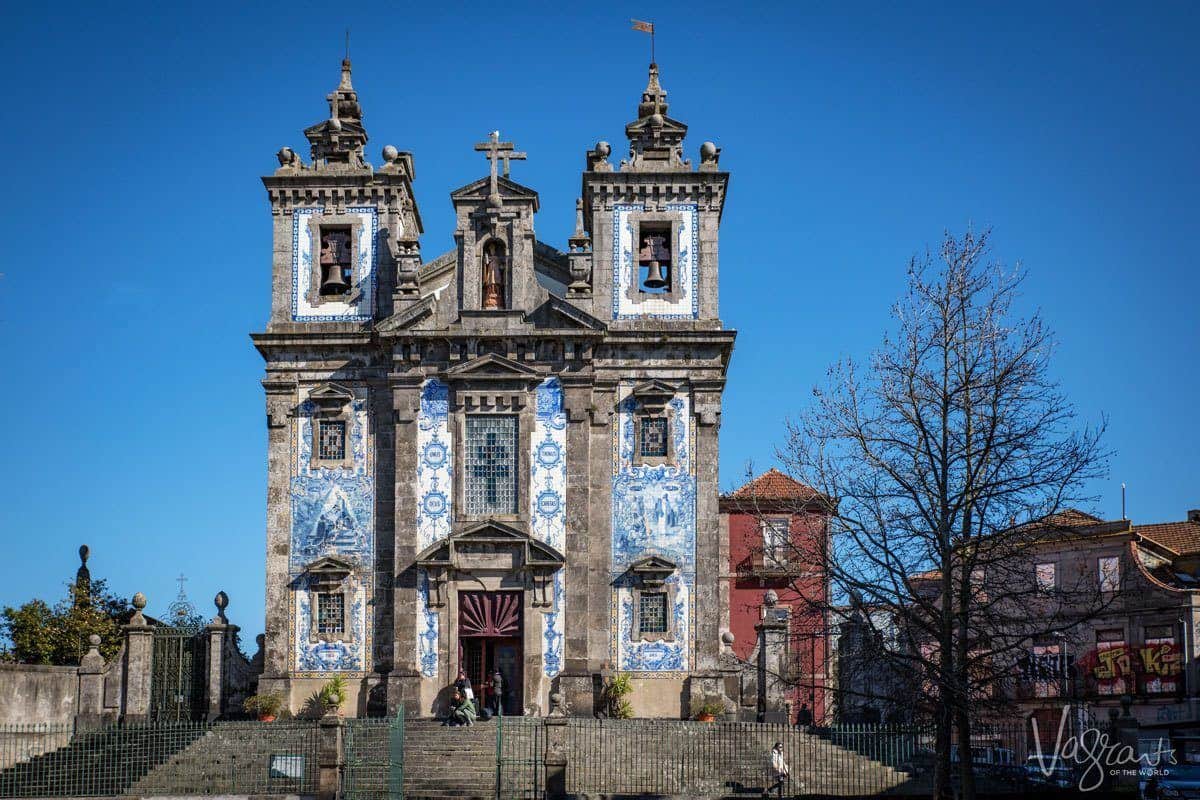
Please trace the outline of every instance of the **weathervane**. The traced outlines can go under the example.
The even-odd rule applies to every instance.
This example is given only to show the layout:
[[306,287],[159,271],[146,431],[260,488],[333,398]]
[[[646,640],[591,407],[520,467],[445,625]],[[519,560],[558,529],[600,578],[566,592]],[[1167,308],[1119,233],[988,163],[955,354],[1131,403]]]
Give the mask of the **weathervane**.
[[655,30],[653,22],[649,22],[635,19],[631,19],[632,25],[632,29],[650,34],[651,50],[651,64],[655,63],[655,45],[654,40]]

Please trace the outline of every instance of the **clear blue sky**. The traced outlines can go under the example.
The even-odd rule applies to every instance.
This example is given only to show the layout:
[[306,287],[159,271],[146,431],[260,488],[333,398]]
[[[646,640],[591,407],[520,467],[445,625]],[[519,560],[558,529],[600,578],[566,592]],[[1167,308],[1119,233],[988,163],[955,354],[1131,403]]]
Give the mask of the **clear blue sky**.
[[269,305],[271,222],[259,176],[272,172],[280,145],[308,152],[301,130],[328,114],[323,96],[336,85],[346,26],[374,162],[387,143],[414,152],[427,260],[452,247],[449,192],[487,171],[472,145],[497,127],[530,155],[512,176],[541,192],[538,237],[561,247],[569,234],[585,151],[599,138],[619,152],[645,78],[648,42],[628,27],[633,15],[658,23],[658,57],[673,116],[691,125],[687,151],[712,138],[732,176],[721,241],[722,318],[738,332],[722,426],[722,485],[732,486],[750,460],[768,467],[786,415],[802,407],[830,361],[865,353],[879,341],[911,255],[969,223],[994,226],[997,254],[1029,268],[1028,305],[1041,307],[1062,341],[1055,369],[1086,420],[1111,415],[1112,478],[1096,485],[1100,514],[1119,516],[1121,480],[1135,521],[1173,521],[1198,506],[1200,347],[1198,96],[1200,13],[1188,4],[1007,4],[969,10],[957,4],[801,5],[753,10],[692,1],[675,4],[486,4],[266,4],[9,5],[0,35],[0,60],[10,88],[0,108],[4,165],[0,354],[4,363],[0,605],[60,593],[82,541],[93,547],[92,570],[125,596],[142,589],[159,613],[174,596],[179,572],[204,613],[217,589],[226,590],[247,644],[262,627],[265,494],[265,424],[261,360],[246,335],[265,326]]

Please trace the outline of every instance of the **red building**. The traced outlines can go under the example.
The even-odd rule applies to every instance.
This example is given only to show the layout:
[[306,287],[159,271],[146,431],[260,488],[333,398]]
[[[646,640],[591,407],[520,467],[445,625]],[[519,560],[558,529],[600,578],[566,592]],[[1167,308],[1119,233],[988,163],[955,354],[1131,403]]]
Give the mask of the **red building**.
[[[828,581],[821,565],[828,546],[827,499],[811,488],[796,481],[774,468],[720,499],[721,525],[727,535],[729,568],[722,585],[727,590],[728,630],[734,635],[733,654],[750,667],[759,664],[760,629],[766,614],[786,614],[786,652],[781,659],[782,680],[778,687],[791,722],[808,712],[816,723],[826,720],[830,710],[828,663]],[[772,610],[763,600],[770,590],[779,599]],[[758,700],[760,710],[764,708],[763,699]]]

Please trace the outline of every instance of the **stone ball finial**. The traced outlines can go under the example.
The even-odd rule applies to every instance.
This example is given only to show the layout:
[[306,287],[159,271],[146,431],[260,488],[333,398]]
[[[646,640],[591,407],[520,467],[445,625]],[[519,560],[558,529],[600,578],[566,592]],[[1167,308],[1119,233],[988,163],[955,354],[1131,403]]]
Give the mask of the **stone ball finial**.
[[398,158],[399,152],[395,146],[389,144],[382,148],[382,158],[386,163],[390,164]]
[[700,154],[702,162],[710,162],[715,160],[718,150],[714,142],[706,141],[702,143],[700,150]]
[[229,599],[226,593],[222,590],[217,593],[214,598],[214,604],[219,612],[224,612],[228,605]]
[[134,608],[140,612],[147,606],[147,599],[144,593],[140,592],[135,593],[131,601]]
[[278,160],[281,166],[286,166],[293,163],[295,158],[295,153],[290,147],[284,146],[276,154]]
[[340,131],[344,128],[339,118],[334,117],[329,120],[329,126],[331,130],[336,131]]
[[651,127],[662,127],[664,123],[664,118],[662,114],[656,112],[649,117],[649,123]]
[[595,144],[595,152],[602,158],[607,158],[611,153],[611,146],[607,141],[601,140]]
[[98,635],[93,633],[88,636],[88,643],[91,648],[98,648],[101,642],[101,637]]
[[766,606],[773,607],[777,604],[779,599],[777,594],[772,588],[763,594],[763,601]]
[[90,555],[90,549],[87,544],[82,544],[79,548],[78,552],[82,564],[86,565],[86,563]]
[[724,645],[728,646],[732,646],[735,642],[736,638],[732,631],[727,630],[721,633],[721,640]]

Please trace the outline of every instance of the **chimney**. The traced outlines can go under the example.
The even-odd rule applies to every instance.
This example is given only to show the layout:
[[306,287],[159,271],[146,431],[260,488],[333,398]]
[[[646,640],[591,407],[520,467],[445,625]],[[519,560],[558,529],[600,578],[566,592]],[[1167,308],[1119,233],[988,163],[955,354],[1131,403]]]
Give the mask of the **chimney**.
[[1200,509],[1190,509],[1187,513],[1187,522],[1200,523]]

